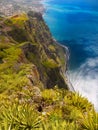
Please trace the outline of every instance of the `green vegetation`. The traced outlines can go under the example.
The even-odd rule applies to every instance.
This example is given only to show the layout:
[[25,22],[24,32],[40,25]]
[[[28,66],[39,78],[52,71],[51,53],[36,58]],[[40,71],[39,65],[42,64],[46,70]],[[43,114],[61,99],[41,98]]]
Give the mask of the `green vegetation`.
[[53,52],[55,52],[56,51],[55,46],[51,45],[50,44],[49,49]]
[[[31,94],[29,94],[30,92],[31,90],[29,90],[28,89],[29,93],[25,91],[21,93],[13,91],[15,93],[13,94],[14,98],[10,100],[9,101],[9,96],[6,95],[6,97],[2,95],[2,98],[0,95],[0,101],[1,99],[0,106],[0,126],[1,130],[9,130],[7,129],[13,130],[11,129],[20,130],[18,129],[25,130],[23,129],[31,130],[35,129],[40,130],[69,130],[67,129],[74,130],[97,130],[98,128],[98,115],[95,111],[91,103],[88,102],[86,98],[82,97],[78,94],[67,91],[63,89],[58,89],[56,86],[56,88],[48,90],[49,89],[45,89],[41,91],[41,95],[35,95],[38,97],[39,96],[38,102],[37,103],[33,97],[32,99],[32,95],[34,98],[34,91],[33,87],[32,90],[33,95]],[[75,95],[77,98],[77,94],[80,101],[81,100],[80,106],[78,101],[75,97],[74,99]],[[81,104],[85,106],[85,108],[83,108],[82,109]],[[74,101],[76,104],[78,105],[74,105]],[[40,110],[40,107],[42,107],[42,110]],[[28,99],[28,103],[27,101],[26,99]],[[38,89],[37,92],[35,93],[38,93]],[[86,106],[85,104],[86,101]],[[31,102],[30,100],[31,98]],[[84,101],[85,99],[85,103]]]
[[24,24],[26,20],[27,22],[28,18],[27,16],[24,12],[24,14],[18,15],[16,15],[10,18],[10,19],[12,23],[20,26],[21,28]]
[[43,64],[45,67],[50,68],[54,68],[58,67],[58,65],[53,59],[49,59],[45,61],[44,60]]
[[62,71],[66,69],[65,64],[64,49],[56,44],[52,38],[51,40],[51,35],[40,14],[33,13],[32,15],[28,16],[24,14],[6,19],[1,18],[1,25],[0,29],[1,33],[0,38],[0,130],[34,130],[32,129],[39,130],[98,130],[98,113],[94,109],[93,105],[85,98],[79,94],[68,91],[67,87],[67,83],[65,81],[63,77]]

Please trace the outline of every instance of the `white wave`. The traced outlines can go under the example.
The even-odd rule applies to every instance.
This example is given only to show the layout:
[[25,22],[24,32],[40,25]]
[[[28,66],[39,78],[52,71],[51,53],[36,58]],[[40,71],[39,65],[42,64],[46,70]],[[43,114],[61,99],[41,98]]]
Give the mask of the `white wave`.
[[83,50],[88,51],[88,53],[95,55],[98,55],[98,46],[96,45],[90,45],[89,47],[85,47],[85,49]]
[[69,73],[69,77],[72,84],[75,90],[76,91],[80,93],[84,96],[88,98],[88,100],[92,102],[94,105],[96,110],[98,111],[98,57],[94,58],[93,60],[93,58],[87,59],[87,60],[84,64],[83,63],[77,71],[72,71]]

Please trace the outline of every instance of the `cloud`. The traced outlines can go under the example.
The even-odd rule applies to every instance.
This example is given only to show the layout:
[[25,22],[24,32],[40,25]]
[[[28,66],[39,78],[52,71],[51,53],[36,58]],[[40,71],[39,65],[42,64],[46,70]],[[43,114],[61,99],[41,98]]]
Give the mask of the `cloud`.
[[72,84],[75,90],[82,94],[84,96],[88,98],[90,102],[91,101],[93,103],[97,111],[98,111],[98,57],[94,58],[95,59],[91,58],[87,59],[87,60],[84,64],[83,63],[77,71],[73,71],[69,72],[69,77]]

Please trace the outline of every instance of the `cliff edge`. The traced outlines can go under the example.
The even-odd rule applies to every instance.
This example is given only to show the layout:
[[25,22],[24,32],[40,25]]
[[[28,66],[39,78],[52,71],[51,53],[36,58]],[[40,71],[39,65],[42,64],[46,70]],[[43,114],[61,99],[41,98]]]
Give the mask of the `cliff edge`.
[[[25,86],[36,86],[46,88],[52,88],[55,86],[59,86],[57,87],[68,89],[68,86],[65,79],[66,79],[63,74],[66,70],[66,62],[65,49],[57,44],[55,40],[52,37],[48,27],[47,26],[44,21],[41,14],[39,13],[32,12],[28,12],[28,14],[21,14],[6,18],[1,17],[0,20],[0,74],[0,85],[1,87],[3,83],[3,88],[5,91],[6,87],[12,88],[19,87],[20,85],[21,88]],[[16,81],[19,80],[19,82]]]
[[21,14],[6,18],[0,17],[0,130],[35,130],[33,129],[40,130],[98,130],[98,113],[94,110],[94,106],[84,97],[74,92],[74,93],[68,90],[67,79],[65,76],[67,56],[64,48],[60,46],[56,42],[52,37],[51,34],[40,13],[30,12],[27,14]]

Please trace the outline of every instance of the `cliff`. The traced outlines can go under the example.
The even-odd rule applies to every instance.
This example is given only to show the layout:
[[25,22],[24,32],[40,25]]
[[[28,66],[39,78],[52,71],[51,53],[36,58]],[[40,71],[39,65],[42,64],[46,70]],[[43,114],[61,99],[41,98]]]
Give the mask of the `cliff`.
[[66,64],[67,58],[65,53],[66,53],[65,49],[57,44],[55,40],[52,38],[51,34],[40,13],[30,12],[27,14],[23,14],[17,15],[7,18],[0,17],[0,130],[32,130],[36,129],[37,130],[98,130],[98,113],[95,112],[94,107],[87,99],[83,97],[79,94],[68,91],[67,78],[63,75],[66,70]]
[[[64,87],[63,88],[67,89],[68,87],[65,81],[65,77],[64,77],[63,73],[66,69],[65,49],[58,45],[57,45],[55,41],[53,39],[50,32],[49,33],[49,29],[43,20],[41,13],[29,12],[27,15],[25,14],[16,15],[8,18],[1,18],[0,23],[0,48],[1,52],[0,59],[1,64],[0,65],[0,72],[4,74],[0,76],[2,77],[4,75],[14,74],[18,76],[21,72],[22,71],[23,71],[23,75],[21,75],[21,78],[25,78],[27,82],[22,85],[21,81],[19,86],[23,87],[27,85],[30,86],[38,85],[39,86],[40,82],[44,89],[45,88],[52,88],[55,86],[59,86],[60,88]],[[8,83],[7,86],[10,86],[14,83]],[[6,80],[5,78],[4,76],[4,80]],[[14,76],[13,79],[11,80],[14,80]],[[3,80],[2,82],[0,81],[3,84]]]

